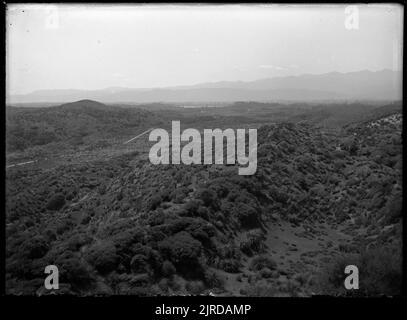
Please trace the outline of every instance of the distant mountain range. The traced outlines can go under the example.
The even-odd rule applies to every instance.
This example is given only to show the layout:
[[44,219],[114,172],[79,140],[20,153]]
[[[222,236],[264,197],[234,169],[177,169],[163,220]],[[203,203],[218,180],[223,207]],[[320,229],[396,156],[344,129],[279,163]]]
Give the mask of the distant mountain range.
[[334,72],[316,75],[308,74],[297,76],[277,77],[247,82],[239,81],[227,81],[199,84],[195,85],[160,88],[140,89],[114,87],[98,90],[41,90],[22,95],[10,95],[7,100],[8,104],[18,103],[59,102],[67,102],[85,99],[90,99],[108,103],[116,102],[139,103],[164,102],[178,103],[193,102],[222,102],[245,101],[306,101],[329,100],[402,100],[402,71],[381,70],[381,71],[364,71],[345,73]]

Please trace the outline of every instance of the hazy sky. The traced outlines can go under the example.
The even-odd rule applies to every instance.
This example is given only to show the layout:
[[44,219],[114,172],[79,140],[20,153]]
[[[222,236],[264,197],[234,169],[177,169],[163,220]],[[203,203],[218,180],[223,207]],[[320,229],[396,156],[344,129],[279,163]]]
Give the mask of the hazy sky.
[[7,89],[10,94],[25,93],[40,89],[98,89],[115,86],[139,88],[168,86],[227,80],[240,80],[247,81],[270,77],[335,71],[346,72],[363,70],[402,69],[402,6],[358,5],[358,29],[345,28],[345,20],[349,15],[345,5],[292,6],[244,6],[101,6],[59,5],[55,6],[33,5],[9,5],[7,19]]

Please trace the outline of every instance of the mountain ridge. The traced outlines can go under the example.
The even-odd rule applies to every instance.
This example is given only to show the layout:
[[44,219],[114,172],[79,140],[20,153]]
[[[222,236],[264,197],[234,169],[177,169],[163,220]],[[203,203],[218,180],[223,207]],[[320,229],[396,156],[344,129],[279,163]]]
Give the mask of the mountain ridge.
[[132,88],[112,87],[96,90],[65,89],[51,90],[38,90],[28,94],[16,95],[9,95],[7,103],[42,102],[67,102],[86,99],[97,100],[105,103],[112,102],[132,102],[137,103],[160,102],[200,102],[211,101],[230,102],[240,100],[265,101],[282,100],[336,100],[340,99],[355,100],[401,100],[402,86],[402,72],[385,69],[380,71],[372,71],[364,70],[346,73],[332,72],[321,74],[305,74],[297,76],[277,77],[261,79],[253,81],[226,81],[203,83],[187,86],[180,86],[157,88]]

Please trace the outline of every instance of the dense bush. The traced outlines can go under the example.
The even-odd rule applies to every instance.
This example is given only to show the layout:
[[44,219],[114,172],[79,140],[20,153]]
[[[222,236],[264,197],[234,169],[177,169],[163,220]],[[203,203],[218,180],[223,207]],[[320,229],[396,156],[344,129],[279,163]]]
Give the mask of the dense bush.
[[103,241],[103,242],[96,244],[89,248],[86,254],[86,260],[97,269],[100,273],[106,273],[115,269],[117,265],[118,261],[118,257],[116,252],[116,248],[113,242],[109,241]]
[[402,198],[401,194],[396,194],[389,198],[384,209],[385,219],[385,223],[387,224],[394,223],[399,219],[401,218],[402,214]]
[[268,268],[271,270],[275,269],[277,265],[276,266],[276,262],[266,255],[262,255],[254,257],[250,264],[250,268],[255,271],[259,271],[264,268]]
[[210,189],[202,189],[200,190],[199,190],[197,195],[198,199],[202,200],[204,205],[208,207],[214,206],[215,207],[217,203],[217,198],[215,193]]
[[182,187],[174,190],[172,196],[174,203],[182,203],[183,201],[186,197],[188,193],[188,189],[186,187]]
[[185,205],[185,209],[189,216],[194,216],[198,215],[198,210],[202,204],[202,201],[194,199],[190,199]]
[[49,246],[48,242],[46,240],[43,236],[36,236],[26,240],[21,246],[19,250],[20,250],[21,254],[22,254],[28,258],[33,259],[37,259],[42,257],[47,253]]
[[177,269],[195,268],[199,264],[199,258],[201,254],[202,250],[202,246],[200,242],[196,240],[188,233],[184,231],[181,231],[170,237],[158,243],[158,248],[170,261],[174,263]]
[[257,209],[252,206],[244,203],[239,203],[236,207],[236,213],[239,221],[242,228],[247,229],[257,228],[261,225],[260,220],[260,216],[259,211],[255,210]]
[[222,278],[218,276],[218,274],[214,271],[210,269],[207,269],[204,274],[204,277],[205,283],[208,287],[213,288],[223,288],[224,284],[224,282]]
[[269,191],[270,194],[275,201],[280,202],[284,204],[287,203],[289,197],[286,193],[274,186],[272,186]]
[[159,207],[163,200],[161,196],[161,195],[157,194],[159,195],[153,195],[150,199],[148,207],[149,207],[149,210],[154,210]]
[[[309,276],[297,276],[314,270],[316,261],[324,263],[338,251],[346,257],[345,262],[337,264],[329,274],[333,295],[343,286],[343,264],[350,264],[352,252],[361,266],[361,280],[369,292],[359,291],[366,295],[392,292],[400,280],[395,254],[386,247],[385,252],[374,251],[373,246],[389,244],[400,236],[402,212],[401,155],[402,141],[398,133],[378,134],[376,129],[367,134],[338,131],[334,136],[306,125],[298,123],[294,125],[280,124],[259,128],[259,160],[257,173],[252,176],[238,176],[234,167],[182,166],[152,166],[144,162],[142,154],[113,155],[106,161],[73,162],[43,170],[31,170],[28,165],[7,170],[6,221],[6,267],[8,287],[17,292],[36,294],[35,286],[43,284],[43,265],[54,264],[60,267],[61,281],[72,284],[72,291],[81,294],[111,292],[123,294],[151,295],[160,289],[167,294],[202,291],[201,283],[189,280],[202,281],[207,288],[221,287],[225,272],[242,273],[236,278],[243,286],[247,280],[252,288],[245,289],[255,295],[298,294],[303,286],[311,292]],[[265,232],[269,225],[277,232],[268,234],[267,243],[283,236],[278,230],[308,239],[304,245],[289,246],[289,253],[277,255],[290,267],[287,273],[277,269],[273,260],[263,254],[267,250]],[[345,134],[356,140],[361,149],[354,152],[350,147],[338,154],[333,151]],[[320,246],[323,251],[302,252],[311,240]],[[86,144],[92,142],[89,131],[76,129]],[[336,229],[344,232],[326,243],[321,243]],[[367,253],[357,253],[366,243],[371,248]],[[293,226],[304,223],[304,232]],[[401,146],[387,146],[390,139]],[[29,154],[36,158],[43,149]],[[277,256],[272,244],[269,251]],[[85,151],[92,150],[92,146],[84,146]],[[346,237],[352,241],[341,242]],[[359,233],[361,226],[366,233]]]
[[45,207],[49,210],[58,210],[64,206],[65,202],[65,198],[63,194],[57,194],[53,196],[52,196]]
[[170,261],[167,260],[163,262],[162,268],[162,274],[167,277],[171,276],[172,275],[176,272],[176,268],[174,266]]
[[358,253],[348,254],[342,255],[334,259],[325,269],[320,281],[320,286],[323,293],[330,294],[347,294],[347,290],[344,287],[344,281],[347,275],[344,272],[346,265],[354,265],[358,267],[359,271],[359,290],[354,294],[371,296],[378,295],[398,295],[401,293],[402,273],[402,261],[400,248],[393,246],[385,246],[383,247],[378,247]]
[[240,245],[240,250],[244,253],[250,256],[254,254],[255,253],[259,253],[265,249],[264,242],[263,243],[264,237],[264,236],[261,230],[259,229],[255,229],[247,234],[247,238],[246,240],[241,242]]
[[205,286],[203,282],[198,280],[199,281],[190,281],[186,283],[186,288],[188,291],[189,292],[194,295],[198,295],[204,291],[205,290]]
[[83,233],[77,233],[79,234],[75,234],[67,240],[67,245],[69,250],[73,251],[77,251],[83,246],[86,244],[90,243],[91,239],[89,236]]
[[91,283],[94,280],[91,274],[84,264],[77,258],[73,256],[71,257],[65,258],[57,261],[57,265],[59,269],[61,279],[60,280],[61,282],[65,282],[79,288],[85,287]]
[[148,265],[147,258],[145,255],[141,254],[136,254],[131,260],[131,264],[130,262],[132,272],[137,273],[142,273],[147,271],[148,269]]

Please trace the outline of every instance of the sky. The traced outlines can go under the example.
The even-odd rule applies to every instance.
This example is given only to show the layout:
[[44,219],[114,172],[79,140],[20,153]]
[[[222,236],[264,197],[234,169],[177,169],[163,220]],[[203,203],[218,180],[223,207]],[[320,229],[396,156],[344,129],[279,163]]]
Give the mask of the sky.
[[115,5],[7,5],[6,59],[7,94],[22,94],[43,89],[84,89],[91,90],[113,87],[145,88],[195,84],[204,82],[229,81],[250,81],[258,79],[309,73],[346,72],[365,70],[375,71],[385,69],[402,70],[403,7],[398,5],[360,5],[350,8],[345,5],[196,5],[192,6],[172,5]]

